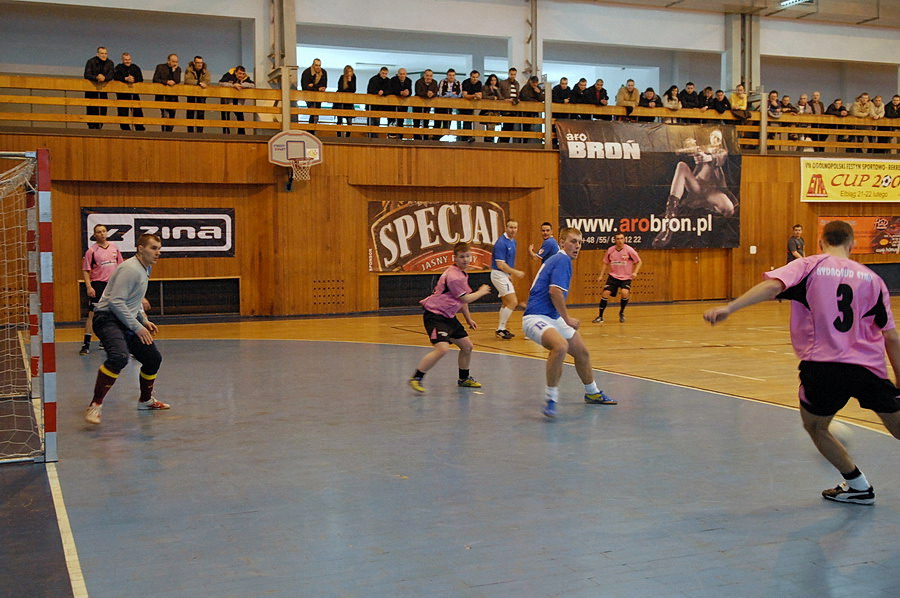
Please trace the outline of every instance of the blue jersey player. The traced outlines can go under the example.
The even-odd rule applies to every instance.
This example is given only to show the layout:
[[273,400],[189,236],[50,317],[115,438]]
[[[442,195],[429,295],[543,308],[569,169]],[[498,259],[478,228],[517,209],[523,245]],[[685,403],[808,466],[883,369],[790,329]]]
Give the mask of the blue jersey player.
[[506,223],[505,232],[495,242],[492,254],[491,282],[497,290],[502,302],[499,314],[499,320],[496,335],[499,339],[508,340],[515,336],[507,328],[508,320],[518,304],[513,278],[518,279],[524,277],[524,271],[515,269],[516,247],[515,237],[518,229],[518,224],[516,220],[510,218]]
[[532,258],[540,260],[543,262],[553,255],[559,252],[559,246],[552,233],[552,225],[548,222],[543,222],[541,226],[542,245],[539,250],[535,253],[533,244],[529,245],[529,252]]
[[618,403],[598,389],[594,377],[589,352],[577,330],[580,324],[579,320],[569,315],[565,302],[570,286],[572,271],[572,261],[578,257],[582,244],[582,234],[577,228],[564,228],[560,233],[561,251],[547,259],[541,267],[532,285],[523,321],[523,330],[526,336],[549,351],[546,368],[546,405],[543,410],[544,415],[551,418],[557,416],[558,386],[566,353],[573,355],[576,370],[585,388],[584,401],[589,404],[614,405]]

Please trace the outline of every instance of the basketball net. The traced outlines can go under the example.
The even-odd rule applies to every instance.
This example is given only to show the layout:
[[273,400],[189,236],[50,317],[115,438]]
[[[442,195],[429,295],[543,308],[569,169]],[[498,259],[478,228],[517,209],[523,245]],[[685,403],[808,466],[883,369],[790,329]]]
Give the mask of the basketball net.
[[291,167],[293,180],[301,180],[306,181],[310,180],[310,165],[313,159],[309,158],[291,158],[289,160]]

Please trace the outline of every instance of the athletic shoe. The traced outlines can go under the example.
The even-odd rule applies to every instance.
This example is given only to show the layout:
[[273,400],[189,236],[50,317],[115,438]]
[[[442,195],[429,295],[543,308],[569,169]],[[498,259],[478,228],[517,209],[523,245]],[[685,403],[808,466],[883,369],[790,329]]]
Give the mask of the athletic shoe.
[[422,393],[426,392],[426,390],[422,383],[421,379],[415,378],[411,378],[408,383],[411,388],[416,391]]
[[145,402],[139,401],[138,402],[137,410],[165,410],[170,409],[170,405],[162,402],[153,397],[148,401]]
[[482,384],[476,381],[473,377],[470,376],[464,380],[459,378],[458,383],[458,387],[475,388],[481,388]]
[[98,345],[99,350],[105,351],[105,348],[102,342]]
[[617,405],[618,403],[616,400],[612,399],[600,391],[601,392],[590,394],[585,393],[584,398],[585,403],[590,404],[613,405]]
[[543,415],[549,418],[555,418],[557,414],[557,402],[555,401],[547,400],[546,404],[542,411]]
[[624,313],[619,313],[619,322],[621,323],[625,323],[625,318]]
[[872,505],[875,501],[874,489],[871,485],[867,490],[860,491],[851,489],[846,482],[843,482],[834,488],[822,491],[822,495],[824,499],[840,502],[867,505]]
[[102,405],[95,405],[91,404],[85,411],[85,421],[92,424],[96,425],[101,423],[101,419]]
[[511,333],[509,330],[503,330],[504,339],[507,340],[511,339],[515,337],[515,334]]
[[604,321],[603,317],[598,315],[597,317],[592,320],[592,323],[597,323],[602,324],[605,322]]
[[90,351],[88,346],[82,346],[79,352],[79,355],[82,356],[89,355]]

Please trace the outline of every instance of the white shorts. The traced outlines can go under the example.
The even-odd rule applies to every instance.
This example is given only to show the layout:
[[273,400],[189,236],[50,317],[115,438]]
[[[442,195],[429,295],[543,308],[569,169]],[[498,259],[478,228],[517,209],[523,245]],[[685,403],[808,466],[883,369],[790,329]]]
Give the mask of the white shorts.
[[554,319],[546,315],[532,314],[523,317],[522,325],[525,336],[536,343],[542,346],[542,335],[550,328],[554,328],[567,340],[571,339],[576,333],[576,329],[566,324],[562,317]]
[[508,274],[499,270],[492,269],[490,277],[492,285],[497,289],[499,297],[501,297],[515,292],[515,288]]

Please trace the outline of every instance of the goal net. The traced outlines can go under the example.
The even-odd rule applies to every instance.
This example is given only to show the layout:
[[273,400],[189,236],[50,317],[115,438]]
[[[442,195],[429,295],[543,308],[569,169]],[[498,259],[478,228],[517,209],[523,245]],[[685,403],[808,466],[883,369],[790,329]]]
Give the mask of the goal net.
[[[50,217],[42,218],[40,211],[39,175],[40,171],[38,152],[0,152],[0,462],[55,460],[55,372],[51,386],[51,397],[45,395],[46,358],[53,358],[53,322],[41,313],[42,303],[48,303],[52,311],[52,259],[41,251],[41,223]],[[54,401],[48,411],[46,401],[49,397]],[[46,262],[44,269],[51,272],[42,272],[42,262]],[[51,417],[51,425],[48,430],[48,413]],[[48,454],[48,439],[53,446]],[[45,196],[49,204],[49,192]]]

